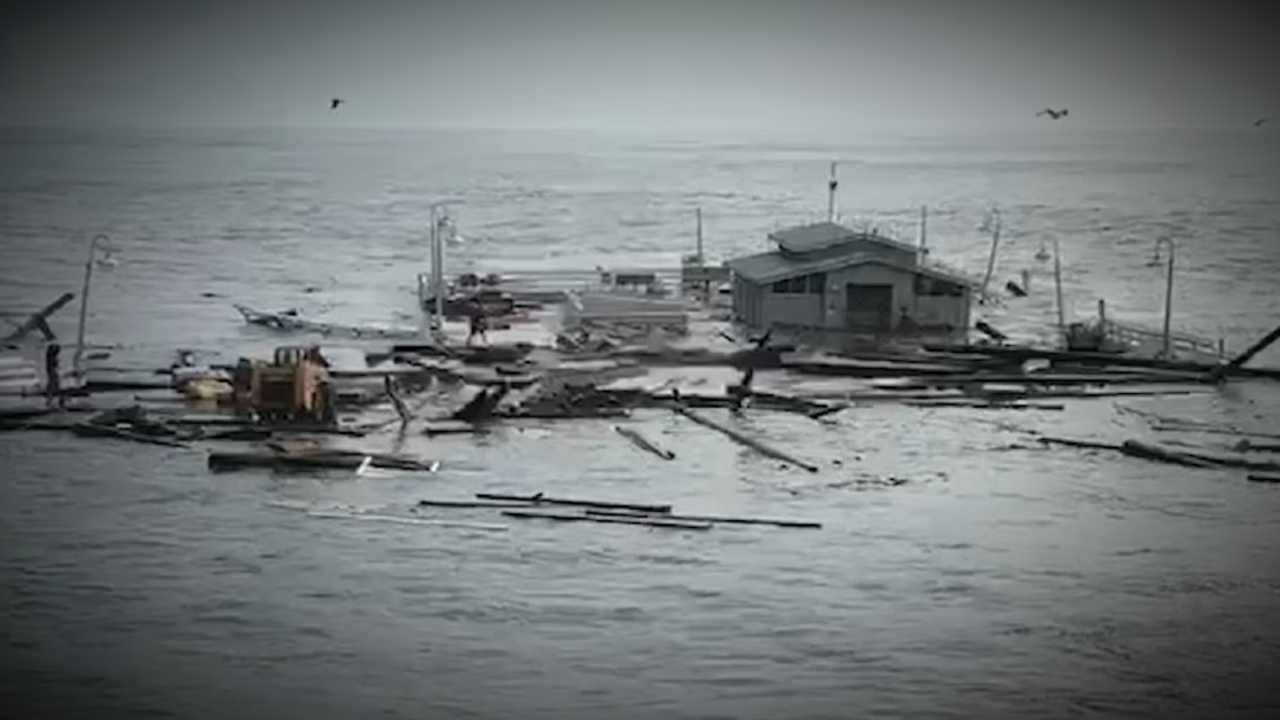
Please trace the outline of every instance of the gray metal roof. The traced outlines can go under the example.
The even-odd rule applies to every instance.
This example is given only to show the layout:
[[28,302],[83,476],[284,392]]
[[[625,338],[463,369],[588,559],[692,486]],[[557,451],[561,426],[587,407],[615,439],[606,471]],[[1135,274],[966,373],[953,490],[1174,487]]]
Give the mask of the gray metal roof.
[[816,257],[793,257],[778,251],[773,251],[729,260],[727,264],[736,275],[757,283],[769,283],[784,279],[865,264],[879,264],[909,273],[922,275],[970,287],[974,284],[970,279],[934,268],[897,263],[879,253],[870,252],[824,253]]
[[821,250],[853,239],[856,235],[855,231],[832,222],[819,222],[812,224],[788,228],[774,232],[769,237],[785,252],[800,254]]
[[802,255],[829,249],[844,244],[856,242],[871,242],[914,254],[917,250],[914,246],[878,234],[856,231],[837,224],[826,221],[779,230],[769,235],[783,253]]

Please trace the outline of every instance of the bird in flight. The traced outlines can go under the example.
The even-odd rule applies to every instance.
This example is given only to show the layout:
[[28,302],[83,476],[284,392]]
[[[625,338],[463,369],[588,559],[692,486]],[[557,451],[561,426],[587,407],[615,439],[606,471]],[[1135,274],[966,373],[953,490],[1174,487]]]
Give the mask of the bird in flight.
[[1051,119],[1056,120],[1060,119],[1068,115],[1068,109],[1064,108],[1060,110],[1055,110],[1050,108],[1046,108],[1036,113],[1037,117],[1048,115]]
[[345,102],[345,100],[338,98],[333,98],[331,101],[331,105],[330,109],[333,110],[337,109],[341,104]]
[[1254,127],[1259,127],[1268,122],[1269,118],[1263,117],[1256,120],[1253,124]]

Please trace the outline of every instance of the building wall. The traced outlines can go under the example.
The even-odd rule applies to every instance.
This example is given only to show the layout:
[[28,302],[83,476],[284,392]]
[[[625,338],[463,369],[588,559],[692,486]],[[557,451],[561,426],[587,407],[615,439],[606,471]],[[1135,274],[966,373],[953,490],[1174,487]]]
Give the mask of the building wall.
[[822,320],[823,294],[781,294],[770,292],[767,288],[760,326],[766,327],[775,323],[805,325],[819,324]]
[[891,329],[897,330],[902,307],[907,306],[909,314],[915,308],[914,283],[914,274],[908,271],[881,265],[869,264],[828,272],[823,325],[829,328],[841,329],[846,327],[848,304],[846,286],[850,283],[862,285],[889,285],[893,287],[893,296]]
[[962,331],[968,327],[968,323],[970,304],[967,290],[963,297],[942,297],[920,296],[916,298],[916,322],[926,328],[941,328],[947,326],[956,330]]
[[865,264],[826,273],[821,293],[775,293],[772,284],[757,284],[736,276],[733,283],[735,317],[751,327],[764,328],[775,324],[823,327],[837,331],[846,329],[848,304],[846,284],[891,286],[893,295],[890,328],[892,332],[909,330],[900,326],[903,308],[919,330],[940,330],[948,325],[955,334],[967,331],[970,309],[970,291],[966,288],[958,295],[917,295],[917,276],[912,270],[876,264]]

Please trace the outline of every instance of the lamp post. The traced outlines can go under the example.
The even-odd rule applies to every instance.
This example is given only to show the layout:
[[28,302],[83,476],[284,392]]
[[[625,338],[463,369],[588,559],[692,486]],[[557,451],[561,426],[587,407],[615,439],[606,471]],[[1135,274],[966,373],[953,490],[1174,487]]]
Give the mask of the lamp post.
[[437,211],[450,205],[463,204],[461,200],[443,200],[430,203],[430,247],[432,271],[431,278],[431,285],[434,296],[434,315],[432,323],[432,330],[441,330],[444,316],[444,284],[443,263],[444,257],[443,240],[440,236],[438,215]]
[[84,349],[88,301],[93,268],[96,254],[100,241],[109,240],[105,234],[99,233],[92,238],[85,267],[80,307],[76,349],[73,359],[73,371],[78,379],[81,375],[81,362]]
[[1158,262],[1161,243],[1167,244],[1169,253],[1168,257],[1164,311],[1162,356],[1166,359],[1171,358],[1171,313],[1175,255],[1175,245],[1172,239],[1166,236],[1162,236],[1155,241],[1153,261]]

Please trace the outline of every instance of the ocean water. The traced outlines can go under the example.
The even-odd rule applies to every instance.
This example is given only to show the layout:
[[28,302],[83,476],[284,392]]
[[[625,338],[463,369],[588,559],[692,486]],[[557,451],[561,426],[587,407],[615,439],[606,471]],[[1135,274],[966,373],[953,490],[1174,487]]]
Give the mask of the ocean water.
[[[0,434],[0,644],[0,693],[18,716],[297,717],[574,717],[1271,716],[1280,706],[1271,676],[1280,656],[1280,634],[1268,620],[1280,606],[1280,494],[1237,473],[1170,468],[1100,453],[1021,449],[1019,428],[1102,439],[1152,435],[1126,407],[1276,430],[1280,388],[1252,380],[1192,396],[1071,402],[1063,413],[859,406],[831,424],[758,412],[739,422],[823,466],[817,475],[777,467],[675,416],[639,412],[633,425],[678,453],[669,464],[637,452],[602,422],[505,427],[484,439],[378,435],[360,443],[442,459],[437,475],[368,477],[207,473],[202,451],[128,446],[41,433]],[[764,249],[769,230],[823,216],[827,162],[841,160],[840,215],[913,238],[920,205],[928,205],[932,256],[979,276],[989,248],[982,218],[998,206],[1004,226],[996,283],[1032,272],[1032,297],[974,313],[1028,337],[1046,337],[1055,315],[1050,268],[1033,257],[1043,243],[1060,243],[1068,316],[1087,317],[1104,297],[1111,316],[1159,327],[1165,270],[1147,265],[1157,236],[1175,240],[1174,327],[1242,347],[1280,322],[1280,137],[1273,133],[1147,132],[849,139],[843,143],[597,134],[314,129],[0,130],[0,311],[22,313],[79,287],[89,237],[104,232],[119,264],[95,270],[88,338],[126,367],[164,367],[178,346],[218,361],[271,347],[279,338],[244,326],[231,302],[339,321],[416,325],[414,274],[425,269],[428,203],[451,197],[462,241],[449,249],[450,270],[673,265],[693,247],[694,208],[703,208],[707,251],[715,259]],[[322,519],[271,505],[279,501],[385,507],[400,513],[420,497],[463,497],[483,489],[672,502],[682,511],[815,518],[822,531],[722,527],[706,533],[518,521],[487,510],[422,513],[426,517],[508,523],[507,532]],[[74,337],[75,313],[67,308],[52,323],[62,337]],[[1274,348],[1256,362],[1280,365]]]

